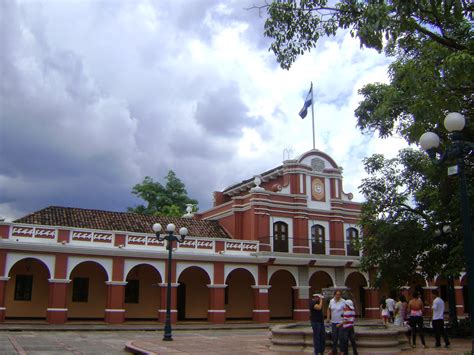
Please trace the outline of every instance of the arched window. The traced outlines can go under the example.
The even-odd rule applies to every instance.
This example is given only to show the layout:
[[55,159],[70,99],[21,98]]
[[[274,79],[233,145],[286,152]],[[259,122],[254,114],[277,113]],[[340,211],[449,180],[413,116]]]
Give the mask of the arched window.
[[359,237],[359,233],[357,229],[351,227],[346,230],[346,237],[347,255],[350,256],[360,256],[359,251],[357,247]]
[[273,224],[273,251],[278,252],[288,252],[288,226],[286,223],[282,222],[277,222]]
[[312,253],[315,254],[326,254],[325,241],[325,229],[323,226],[319,225],[313,225],[311,228],[311,239]]

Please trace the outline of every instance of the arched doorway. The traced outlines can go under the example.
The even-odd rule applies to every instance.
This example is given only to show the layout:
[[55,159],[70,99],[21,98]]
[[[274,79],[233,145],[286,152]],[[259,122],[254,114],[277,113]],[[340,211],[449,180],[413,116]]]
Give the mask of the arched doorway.
[[346,279],[345,286],[348,287],[353,300],[355,305],[355,310],[356,314],[360,317],[364,317],[366,304],[365,303],[365,291],[364,287],[367,287],[367,281],[365,277],[361,273],[357,272],[352,272]]
[[[333,287],[333,283],[332,279],[328,273],[324,271],[318,271],[314,273],[313,273],[310,278],[309,280],[310,292],[309,296],[312,297],[312,294],[317,293],[322,293],[322,290],[325,288]],[[323,314],[326,314],[327,307],[329,300],[325,300],[328,301],[323,303]]]
[[15,263],[9,272],[9,279],[6,285],[5,303],[6,311],[5,318],[46,318],[46,310],[48,306],[49,290],[49,284],[50,272],[44,263],[34,258],[26,258]]
[[70,282],[67,289],[67,297],[68,319],[104,319],[105,315],[106,302],[107,298],[107,285],[106,287],[107,276],[106,272],[100,264],[92,261],[86,261],[75,266],[70,275]]
[[157,319],[160,306],[161,293],[160,291],[159,284],[161,281],[161,277],[158,271],[152,266],[145,264],[140,264],[132,268],[127,275],[126,279],[127,283],[125,287],[124,304],[126,319]]
[[294,295],[292,287],[296,286],[296,282],[292,274],[286,270],[278,270],[271,276],[269,284],[271,287],[269,290],[269,302],[270,318],[274,319],[293,318],[294,300]]
[[239,268],[232,271],[227,277],[226,282],[227,286],[225,290],[225,297],[226,319],[252,319],[253,305],[253,291],[251,287],[255,282],[253,275],[246,269]]
[[314,273],[310,277],[309,281],[310,291],[310,296],[315,293],[321,293],[323,288],[328,288],[333,286],[333,282],[332,279],[328,273],[324,271],[318,271]]
[[208,315],[209,299],[209,290],[207,286],[210,282],[208,274],[202,269],[198,267],[189,267],[182,272],[179,276],[178,281],[179,284],[177,298],[178,320],[206,320]]

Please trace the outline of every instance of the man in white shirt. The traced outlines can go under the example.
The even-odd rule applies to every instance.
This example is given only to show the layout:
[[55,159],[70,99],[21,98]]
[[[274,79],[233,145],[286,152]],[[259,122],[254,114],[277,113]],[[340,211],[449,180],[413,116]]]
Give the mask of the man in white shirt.
[[445,347],[448,347],[450,344],[448,336],[446,331],[444,327],[444,308],[445,308],[443,299],[439,298],[439,293],[437,289],[433,290],[432,289],[432,293],[435,298],[434,298],[432,306],[432,324],[436,342],[436,347],[440,347],[441,345],[440,335],[442,334],[445,342]]
[[392,323],[394,322],[394,315],[395,301],[390,295],[386,300],[386,305],[390,315],[390,316],[389,320],[391,324]]
[[342,297],[341,298],[342,294],[341,290],[336,290],[334,294],[334,298],[330,300],[330,302],[327,311],[327,321],[331,323],[332,352],[332,354],[337,354],[337,350],[338,344],[341,340],[342,332],[342,328],[337,325],[343,323],[343,313],[345,305],[345,301]]

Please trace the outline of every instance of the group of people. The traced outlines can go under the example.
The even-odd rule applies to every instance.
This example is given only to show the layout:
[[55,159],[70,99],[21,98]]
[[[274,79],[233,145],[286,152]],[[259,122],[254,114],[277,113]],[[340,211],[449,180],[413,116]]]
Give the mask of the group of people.
[[[419,334],[423,347],[426,347],[423,329],[423,323],[424,305],[419,293],[415,291],[411,300],[408,303],[404,295],[399,295],[394,299],[390,297],[382,299],[380,307],[382,318],[385,325],[392,323],[396,326],[407,326],[411,337],[411,347],[416,348],[416,336]],[[354,329],[355,315],[356,317],[353,300],[347,299],[343,299],[341,290],[336,290],[333,297],[329,302],[327,309],[327,321],[331,326],[331,333],[332,345],[331,354],[337,354],[338,346],[343,355],[348,354],[350,341],[354,355],[358,355]],[[316,292],[309,304],[311,324],[313,331],[313,345],[315,354],[324,354],[326,343],[326,335],[323,309],[324,301],[324,296]],[[449,347],[450,343],[444,324],[444,302],[441,298],[437,289],[431,291],[434,297],[432,308],[432,324],[437,348],[441,346],[441,336],[443,336],[445,347]]]
[[403,326],[404,322],[407,317],[407,312],[408,303],[404,295],[399,295],[394,299],[391,297],[385,298],[384,296],[380,304],[381,315],[384,325],[388,326],[388,323],[392,323],[397,326]]
[[[327,308],[327,322],[331,324],[332,348],[332,353],[337,354],[338,345],[343,355],[348,354],[349,340],[351,343],[353,354],[358,355],[354,329],[355,315],[355,310],[353,301],[349,299],[346,300],[342,298],[342,294],[340,290],[336,290],[333,297],[330,301]],[[309,305],[311,316],[311,323],[313,331],[313,345],[315,354],[324,354],[326,337],[323,309],[324,297],[322,294],[315,293]]]
[[[422,344],[426,349],[426,344],[424,336],[423,326],[424,304],[419,294],[416,290],[413,294],[412,298],[408,303],[404,295],[397,296],[395,300],[391,297],[387,298],[383,297],[380,306],[382,320],[387,327],[389,322],[397,326],[407,326],[409,329],[409,338],[411,332],[411,347],[416,348],[416,337],[418,333]],[[435,347],[441,347],[441,336],[443,336],[445,347],[449,347],[450,343],[444,324],[444,302],[441,298],[437,289],[433,289],[432,293],[434,297],[432,307],[432,325],[436,343]]]

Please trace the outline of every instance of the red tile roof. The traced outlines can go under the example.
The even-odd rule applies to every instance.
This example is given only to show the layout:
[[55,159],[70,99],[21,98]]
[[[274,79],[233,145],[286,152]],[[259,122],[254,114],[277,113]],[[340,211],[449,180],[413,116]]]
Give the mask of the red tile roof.
[[13,223],[34,224],[52,226],[72,227],[84,229],[94,229],[112,231],[118,231],[144,233],[153,233],[152,226],[155,223],[160,223],[164,231],[167,224],[171,223],[175,224],[177,231],[182,227],[187,227],[189,236],[212,238],[230,238],[223,228],[219,225],[217,221],[182,218],[162,216],[152,216],[126,212],[118,212],[88,209],[65,207],[51,206],[38,211],[18,219]]

